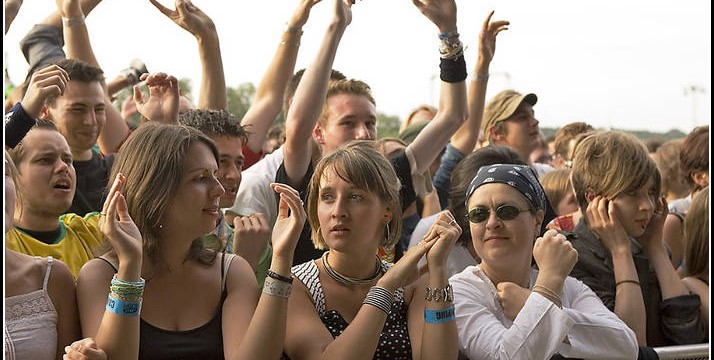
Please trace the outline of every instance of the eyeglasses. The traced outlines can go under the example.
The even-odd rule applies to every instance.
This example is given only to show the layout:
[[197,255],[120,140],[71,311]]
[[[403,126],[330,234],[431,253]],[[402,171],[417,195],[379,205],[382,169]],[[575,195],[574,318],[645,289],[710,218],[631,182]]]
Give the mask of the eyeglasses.
[[[500,205],[495,210],[497,218],[504,221],[509,220],[515,219],[522,212],[532,211],[529,209],[521,210],[514,206],[510,205]],[[490,217],[491,209],[484,207],[476,207],[468,212],[467,216],[466,216],[469,221],[476,224],[481,223],[485,221]]]

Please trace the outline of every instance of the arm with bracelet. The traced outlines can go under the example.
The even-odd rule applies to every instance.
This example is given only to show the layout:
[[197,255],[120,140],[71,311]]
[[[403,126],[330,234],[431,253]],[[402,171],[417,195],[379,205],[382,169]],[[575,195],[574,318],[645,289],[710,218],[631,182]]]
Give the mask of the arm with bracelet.
[[418,247],[424,246],[425,243],[434,242],[426,255],[428,272],[421,280],[417,286],[409,307],[409,332],[415,358],[426,359],[456,359],[458,352],[458,339],[455,313],[453,289],[448,280],[446,261],[450,252],[461,233],[461,229],[454,219],[454,215],[450,211],[446,210],[439,213],[436,220]]
[[466,85],[467,72],[463,52],[463,46],[460,40],[456,25],[456,3],[452,0],[435,0],[423,1],[413,2],[422,13],[437,26],[439,32],[437,37],[439,41],[441,89],[437,114],[406,149],[407,153],[413,154],[415,162],[412,166],[412,174],[421,174],[425,172],[436,157],[440,154],[452,135],[463,124],[467,114]]
[[156,0],[150,0],[153,5],[176,24],[193,35],[197,40],[202,69],[202,77],[198,102],[198,108],[220,110],[227,109],[227,93],[220,45],[216,27],[212,19],[190,1],[181,0],[176,2],[176,9],[172,10],[164,6]]
[[119,263],[118,271],[113,275],[113,269],[98,260],[87,262],[78,275],[78,300],[83,337],[94,337],[98,347],[106,352],[107,356],[112,359],[137,359],[139,352],[139,322],[145,281],[141,278],[142,254],[142,237],[138,229],[129,216],[125,199],[121,192],[125,181],[123,175],[119,174],[113,183],[101,213],[99,223],[100,228],[115,250]]
[[285,28],[273,57],[256,89],[255,96],[251,105],[241,121],[241,125],[249,127],[251,134],[246,145],[253,153],[258,154],[262,153],[263,143],[270,128],[276,118],[282,110],[287,111],[287,107],[283,109],[283,96],[294,70],[303,32],[302,28],[306,23],[313,5],[321,0],[300,0],[298,5],[293,14],[286,24]]
[[[79,0],[56,0],[58,11],[62,18],[64,41],[68,59],[76,59],[101,69],[90,42],[89,32],[85,22],[85,15],[92,8],[83,9]],[[118,110],[113,106],[106,83],[103,80],[102,85],[104,92],[104,107],[103,112],[106,119],[97,139],[97,143],[102,154],[116,153],[121,145],[128,136],[130,129]]]
[[[273,253],[271,265],[264,283],[263,290],[247,331],[240,342],[240,346],[237,352],[225,358],[229,359],[275,359],[279,358],[285,342],[288,302],[292,288],[293,280],[290,271],[295,247],[306,218],[306,214],[297,191],[284,184],[272,184],[273,190],[280,194],[280,201],[277,221],[273,229]],[[227,341],[237,341],[240,339],[227,339]]]

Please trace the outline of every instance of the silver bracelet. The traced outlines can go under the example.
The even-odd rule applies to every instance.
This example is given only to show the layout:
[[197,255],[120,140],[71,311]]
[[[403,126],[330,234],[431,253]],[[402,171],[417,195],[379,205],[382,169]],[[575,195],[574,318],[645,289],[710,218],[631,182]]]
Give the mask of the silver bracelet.
[[266,277],[263,287],[263,293],[281,298],[288,299],[290,295],[292,287],[292,284],[277,280],[270,277]]
[[441,288],[436,288],[432,289],[427,286],[425,290],[425,301],[444,302],[453,302],[453,289],[451,284]]
[[381,310],[387,314],[391,313],[390,312],[394,294],[388,290],[382,287],[378,286],[372,286],[369,291],[362,304],[367,304],[376,307]]
[[63,26],[71,27],[84,24],[85,22],[85,18],[83,14],[81,17],[73,18],[68,18],[62,17],[62,20]]

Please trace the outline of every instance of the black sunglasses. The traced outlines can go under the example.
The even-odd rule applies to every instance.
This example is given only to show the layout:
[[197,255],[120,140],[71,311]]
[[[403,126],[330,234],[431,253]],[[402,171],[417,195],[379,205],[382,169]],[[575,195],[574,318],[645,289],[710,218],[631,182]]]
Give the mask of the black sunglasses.
[[[521,210],[514,206],[510,205],[500,205],[495,210],[497,218],[501,220],[510,220],[514,219],[522,212],[532,211],[529,209]],[[469,221],[473,223],[481,223],[487,220],[490,216],[491,210],[486,207],[476,207],[468,212],[466,216]]]

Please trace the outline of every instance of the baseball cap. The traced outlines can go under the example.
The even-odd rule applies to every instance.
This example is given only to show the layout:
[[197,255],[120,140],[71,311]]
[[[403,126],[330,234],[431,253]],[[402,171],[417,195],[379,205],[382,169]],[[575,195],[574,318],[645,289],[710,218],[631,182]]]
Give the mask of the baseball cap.
[[512,116],[520,104],[525,101],[532,106],[536,104],[538,99],[536,95],[532,93],[524,94],[519,93],[513,90],[503,90],[492,98],[485,107],[481,129],[484,134],[488,134],[488,129],[499,122],[506,120]]

